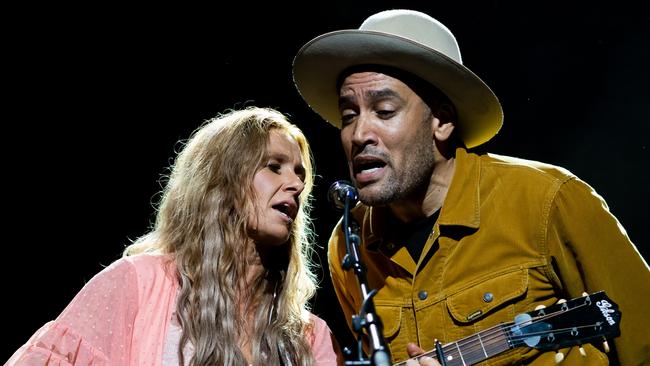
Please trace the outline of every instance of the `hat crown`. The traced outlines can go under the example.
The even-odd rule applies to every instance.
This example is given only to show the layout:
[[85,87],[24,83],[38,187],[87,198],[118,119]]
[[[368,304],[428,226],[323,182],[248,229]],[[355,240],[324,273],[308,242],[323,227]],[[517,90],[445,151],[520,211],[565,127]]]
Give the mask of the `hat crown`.
[[460,64],[462,64],[462,60],[459,47],[455,38],[449,29],[437,20],[426,14],[417,11],[401,9],[381,11],[369,17],[360,26],[359,30],[380,32],[410,39],[445,55]]

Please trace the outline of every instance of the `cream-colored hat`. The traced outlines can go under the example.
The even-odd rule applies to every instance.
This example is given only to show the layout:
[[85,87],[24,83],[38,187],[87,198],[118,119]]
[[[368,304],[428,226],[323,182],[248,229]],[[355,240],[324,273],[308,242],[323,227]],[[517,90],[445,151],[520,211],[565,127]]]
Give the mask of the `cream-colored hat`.
[[421,12],[400,9],[383,11],[368,17],[358,29],[343,30],[326,33],[311,40],[298,51],[293,63],[293,77],[299,92],[309,106],[330,123],[339,128],[341,124],[338,103],[337,79],[342,72],[354,65],[376,65],[389,66],[409,72],[434,85],[448,96],[457,109],[459,135],[469,149],[490,140],[500,129],[503,119],[502,108],[496,96],[484,82],[462,64],[459,47],[453,34],[442,24],[433,18]]

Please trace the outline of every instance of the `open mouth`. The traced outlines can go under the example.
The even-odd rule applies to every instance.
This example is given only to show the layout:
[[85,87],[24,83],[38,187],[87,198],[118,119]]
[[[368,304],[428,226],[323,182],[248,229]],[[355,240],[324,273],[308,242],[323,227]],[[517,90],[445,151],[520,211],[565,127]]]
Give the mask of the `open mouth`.
[[294,220],[296,215],[296,211],[295,207],[286,202],[281,202],[283,203],[276,204],[271,207],[283,214],[286,218],[292,221]]
[[356,174],[370,172],[374,171],[387,165],[386,164],[386,163],[382,161],[378,160],[373,160],[375,161],[366,161],[354,164],[354,174]]
[[353,161],[353,173],[355,177],[362,176],[360,177],[371,175],[384,167],[388,164],[383,160],[373,156],[356,156]]

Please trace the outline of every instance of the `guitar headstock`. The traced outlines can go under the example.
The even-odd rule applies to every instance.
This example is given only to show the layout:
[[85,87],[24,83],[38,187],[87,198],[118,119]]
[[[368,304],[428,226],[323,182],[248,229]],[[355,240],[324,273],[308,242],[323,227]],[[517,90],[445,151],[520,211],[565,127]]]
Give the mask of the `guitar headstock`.
[[509,335],[514,346],[528,346],[543,350],[551,350],[594,342],[616,337],[620,335],[619,325],[621,317],[617,304],[607,297],[604,292],[600,291],[580,298],[576,298],[560,304],[518,315],[515,319],[514,325],[510,329]]

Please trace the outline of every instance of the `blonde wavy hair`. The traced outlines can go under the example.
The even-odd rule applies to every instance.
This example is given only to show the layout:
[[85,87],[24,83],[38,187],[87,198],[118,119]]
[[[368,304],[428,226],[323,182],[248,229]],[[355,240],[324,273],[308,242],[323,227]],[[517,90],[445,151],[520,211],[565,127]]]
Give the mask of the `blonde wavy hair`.
[[306,174],[305,186],[300,196],[300,205],[288,242],[276,250],[281,264],[267,267],[264,274],[248,285],[253,298],[253,307],[245,310],[254,312],[253,334],[249,340],[254,365],[313,365],[310,338],[309,300],[316,292],[316,283],[311,258],[313,231],[309,217],[314,176],[312,152],[303,133],[282,114],[271,108],[250,107],[240,110],[232,110],[207,121],[194,132],[176,158],[159,204],[154,228],[125,249],[124,256],[146,253],[170,253],[175,260],[180,287],[176,311],[183,330],[178,352],[183,363],[183,347],[190,341],[195,348],[189,365],[246,365],[246,360],[237,343],[247,321],[239,306],[243,295],[240,291],[241,279],[246,277],[248,264],[246,258],[253,244],[247,233],[247,221],[254,211],[253,177],[266,163],[270,131],[278,131],[298,142]]

